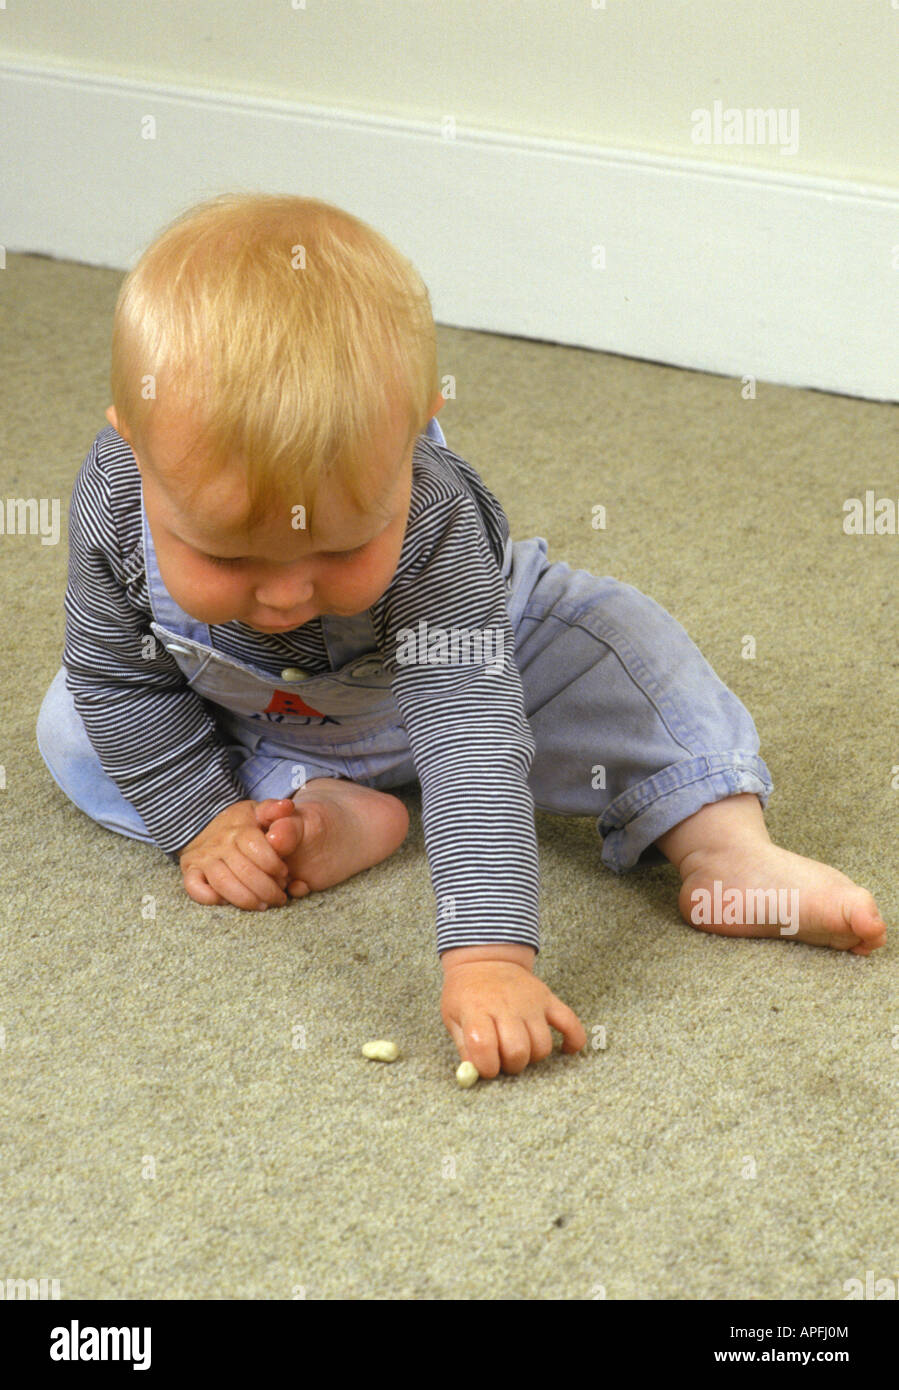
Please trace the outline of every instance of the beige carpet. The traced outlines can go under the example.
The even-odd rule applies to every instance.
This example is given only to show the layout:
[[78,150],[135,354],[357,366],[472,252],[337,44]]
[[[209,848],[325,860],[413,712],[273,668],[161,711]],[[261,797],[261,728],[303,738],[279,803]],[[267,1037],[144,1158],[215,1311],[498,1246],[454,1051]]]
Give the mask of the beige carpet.
[[[33,737],[38,707],[62,657],[66,527],[56,547],[29,536],[1,537],[3,666],[2,1047],[2,1277],[59,1278],[63,1299],[470,1299],[842,1299],[845,1280],[899,1275],[896,1229],[897,968],[894,944],[866,959],[789,942],[738,942],[698,933],[677,915],[675,869],[665,864],[617,878],[601,866],[593,821],[539,816],[543,948],[536,971],[608,1045],[458,1090],[455,1049],[438,1013],[441,981],[416,787],[403,794],[412,814],[411,835],[392,859],[337,888],[266,916],[193,904],[163,854],[99,828],[67,801],[45,770]],[[546,535],[551,557],[634,583],[674,613],[754,715],[775,786],[767,823],[781,844],[834,864],[873,890],[888,924],[899,923],[896,882],[896,582],[899,536],[844,536],[842,502],[867,490],[896,499],[897,408],[759,384],[756,400],[742,400],[740,382],[581,350],[442,329],[440,369],[458,384],[440,419],[450,441],[505,503],[516,536]],[[108,337],[120,273],[14,255],[3,274],[3,497],[59,497],[64,523],[72,482],[108,406]],[[359,1045],[377,1035],[396,1039],[403,1059],[389,1066],[363,1060]],[[607,530],[590,527],[593,504],[607,506]],[[741,658],[743,636],[756,637],[756,659]]]

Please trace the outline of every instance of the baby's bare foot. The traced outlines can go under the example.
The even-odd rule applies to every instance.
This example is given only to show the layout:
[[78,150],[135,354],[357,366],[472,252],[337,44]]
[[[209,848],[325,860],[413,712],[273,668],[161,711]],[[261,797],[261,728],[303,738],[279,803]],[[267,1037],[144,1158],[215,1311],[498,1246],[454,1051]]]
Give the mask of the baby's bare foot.
[[677,903],[686,921],[701,929],[730,936],[779,937],[866,955],[886,943],[886,928],[871,894],[834,868],[783,849],[767,840],[709,852],[697,850],[687,854],[679,865],[683,880]]
[[405,839],[410,821],[405,806],[397,797],[342,779],[325,777],[311,780],[290,801],[266,801],[256,808],[261,825],[271,822],[265,837],[288,866],[288,895],[298,897],[333,886],[389,857]]

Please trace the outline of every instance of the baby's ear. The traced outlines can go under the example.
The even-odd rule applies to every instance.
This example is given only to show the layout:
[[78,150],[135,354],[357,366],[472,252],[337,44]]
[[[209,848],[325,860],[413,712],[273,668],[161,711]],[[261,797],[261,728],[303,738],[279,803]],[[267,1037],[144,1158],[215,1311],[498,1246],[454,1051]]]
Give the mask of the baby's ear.
[[114,406],[110,406],[105,413],[107,419],[120,436],[131,446],[131,441],[126,425],[120,423]]

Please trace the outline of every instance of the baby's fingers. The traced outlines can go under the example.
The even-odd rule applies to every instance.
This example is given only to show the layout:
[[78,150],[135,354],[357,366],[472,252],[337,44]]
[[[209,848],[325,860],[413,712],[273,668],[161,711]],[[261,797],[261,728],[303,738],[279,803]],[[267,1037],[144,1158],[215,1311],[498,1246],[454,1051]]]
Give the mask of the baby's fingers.
[[568,1053],[579,1051],[586,1045],[587,1039],[586,1033],[580,1021],[571,1009],[554,995],[552,1000],[546,1009],[545,1016],[548,1023],[563,1034],[562,1051]]
[[[222,865],[234,880],[228,879],[228,897],[235,905],[258,911],[263,905],[284,906],[288,900],[285,891],[287,884],[288,872],[286,867],[277,855],[278,873],[274,876],[268,874],[242,852],[236,843],[223,856]],[[207,877],[219,891],[225,891],[218,879],[207,870]],[[241,891],[235,897],[231,890],[238,884]]]
[[222,905],[225,901],[207,881],[204,872],[196,866],[183,871],[183,881],[186,893],[194,900],[203,905]]
[[[236,836],[234,843],[236,850],[248,861],[264,874],[278,881],[286,884],[287,876],[287,866],[267,838],[264,829],[249,827]],[[232,863],[239,877],[244,878],[243,873]]]
[[481,1077],[494,1078],[500,1072],[500,1041],[496,1024],[490,1015],[475,1014],[465,1016],[460,1032],[462,1040],[461,1045],[458,1044],[461,1060],[470,1060],[476,1068]]
[[480,1067],[470,1054],[465,1032],[458,1021],[453,1017],[444,1014],[444,1023],[456,1046],[461,1061],[469,1061],[476,1066],[480,1075],[495,1076],[499,1070],[498,1051],[495,1059],[496,1063],[492,1071],[486,1070],[482,1072]]
[[[208,883],[220,894],[226,902],[247,911],[259,911],[270,905],[268,896],[272,892],[281,893],[269,880],[269,888],[262,892],[259,887],[249,885],[243,881],[242,875],[246,872],[252,874],[253,866],[247,861],[240,865],[240,856],[235,856],[239,872],[231,865],[235,860],[233,849],[227,857],[206,865],[204,872]],[[278,905],[282,905],[287,901],[283,893],[278,900]]]

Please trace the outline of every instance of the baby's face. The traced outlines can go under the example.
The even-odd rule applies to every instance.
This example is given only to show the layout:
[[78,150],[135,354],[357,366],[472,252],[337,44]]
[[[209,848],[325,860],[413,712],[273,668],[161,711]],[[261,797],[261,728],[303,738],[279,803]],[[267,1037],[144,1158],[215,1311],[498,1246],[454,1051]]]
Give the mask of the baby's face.
[[[323,614],[352,616],[371,607],[387,589],[397,567],[405,533],[411,494],[413,439],[407,443],[408,421],[399,422],[378,444],[371,462],[384,482],[381,511],[369,516],[357,510],[350,500],[322,487],[314,516],[306,516],[307,529],[294,529],[293,520],[302,515],[285,502],[252,532],[241,523],[247,507],[246,486],[234,466],[206,482],[192,499],[172,468],[184,454],[186,436],[175,419],[154,429],[150,457],[135,455],[141,473],[145,507],[163,584],[179,606],[196,620],[213,625],[236,621],[265,633],[291,630]],[[114,411],[106,413],[117,429]]]

